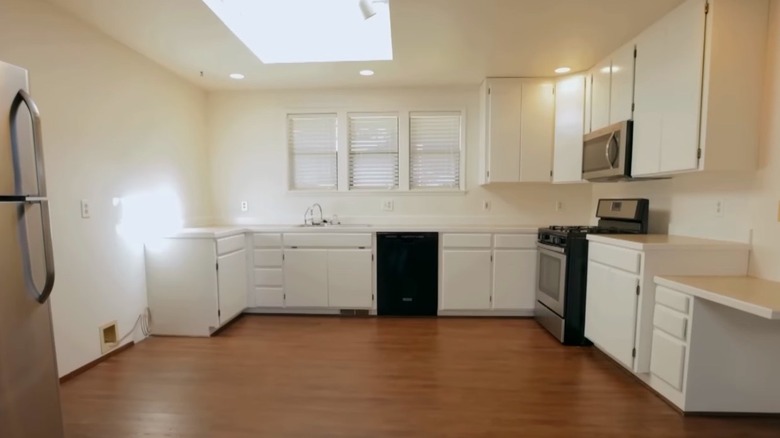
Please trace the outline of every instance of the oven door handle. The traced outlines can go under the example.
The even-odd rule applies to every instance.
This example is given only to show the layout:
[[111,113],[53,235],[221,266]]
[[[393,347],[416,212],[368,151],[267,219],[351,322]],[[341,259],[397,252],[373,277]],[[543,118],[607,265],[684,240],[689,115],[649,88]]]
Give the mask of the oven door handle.
[[541,242],[537,242],[537,246],[539,249],[553,252],[561,254],[565,254],[565,249],[560,247],[557,247],[540,243]]

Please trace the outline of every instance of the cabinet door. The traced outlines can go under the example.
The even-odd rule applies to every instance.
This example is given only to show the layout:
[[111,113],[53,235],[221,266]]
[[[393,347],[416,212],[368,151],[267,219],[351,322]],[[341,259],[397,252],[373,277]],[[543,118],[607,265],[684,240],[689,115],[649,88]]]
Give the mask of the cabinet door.
[[372,293],[372,255],[371,250],[328,250],[328,307],[343,309],[369,309],[373,306]]
[[520,134],[520,172],[519,177],[521,182],[551,182],[555,112],[554,84],[547,80],[524,80],[522,87],[522,96]]
[[247,258],[245,249],[218,258],[218,286],[220,318],[220,326],[243,311],[247,306],[247,295],[248,291],[247,272]]
[[491,250],[444,250],[442,258],[442,275],[441,310],[488,310],[491,306]]
[[577,75],[557,82],[555,94],[555,120],[553,166],[553,183],[559,183],[582,182],[582,163],[583,145],[586,77]]
[[520,175],[520,151],[521,139],[520,135],[522,103],[522,79],[490,79],[488,83],[488,101],[486,114],[487,132],[487,162],[488,182],[518,182]]
[[638,284],[637,277],[592,261],[588,265],[587,297],[586,304],[586,322],[585,331],[586,337],[629,369],[633,369],[633,351],[635,344],[635,338],[637,307],[637,301],[636,288]]
[[616,52],[612,55],[611,78],[610,113],[610,124],[612,124],[632,119],[632,107],[634,95],[634,45],[633,41],[623,46]]
[[535,306],[535,285],[537,262],[537,252],[533,250],[495,250],[493,266],[493,297],[492,304],[494,309],[529,310],[533,310]]
[[657,376],[665,381],[676,389],[682,391],[684,370],[685,366],[685,344],[665,334],[658,329],[654,329],[653,335],[651,361],[650,368],[651,373]]
[[595,66],[591,72],[593,76],[592,88],[591,117],[591,127],[593,131],[609,126],[611,91],[611,60],[608,59]]
[[632,174],[638,176],[698,169],[697,153],[699,145],[705,30],[705,0],[692,0],[686,2],[649,28],[637,38],[637,50],[635,82],[634,141]]
[[593,76],[591,72],[588,72],[585,76],[585,109],[584,118],[585,116],[584,125],[584,134],[590,133],[592,130],[592,86]]
[[286,307],[328,307],[328,250],[302,249],[287,249],[284,254],[284,283],[285,303]]

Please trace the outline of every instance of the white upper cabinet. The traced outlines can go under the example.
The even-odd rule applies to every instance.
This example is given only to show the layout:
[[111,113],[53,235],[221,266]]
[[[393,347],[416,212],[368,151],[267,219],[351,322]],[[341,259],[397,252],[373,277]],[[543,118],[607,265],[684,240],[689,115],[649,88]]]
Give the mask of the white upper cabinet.
[[595,66],[591,71],[592,82],[591,85],[591,131],[596,131],[610,125],[611,77],[611,59],[608,58]]
[[759,131],[761,92],[767,31],[768,0],[688,0],[642,33],[637,39],[632,177],[655,176],[701,170],[751,170],[756,168]]
[[609,125],[632,119],[632,108],[634,100],[634,85],[635,65],[634,61],[635,45],[633,40],[630,43],[626,44],[612,55],[611,76],[610,111]]
[[587,77],[583,75],[576,75],[557,81],[555,88],[555,117],[553,167],[553,183],[570,183],[582,181],[582,170],[583,136],[585,132],[586,84]]
[[552,156],[554,121],[554,107],[553,82],[548,80],[510,78],[487,79],[482,86],[483,100],[483,171],[481,178],[481,184],[504,182],[549,182],[552,169]]

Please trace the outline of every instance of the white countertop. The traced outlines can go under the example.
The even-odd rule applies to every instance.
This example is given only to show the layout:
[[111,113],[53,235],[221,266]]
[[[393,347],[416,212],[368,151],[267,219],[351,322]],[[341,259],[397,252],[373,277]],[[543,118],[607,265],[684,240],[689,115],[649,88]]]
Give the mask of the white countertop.
[[643,251],[647,250],[670,249],[682,250],[689,249],[694,249],[698,250],[707,249],[717,250],[726,249],[741,249],[750,250],[750,245],[744,243],[705,239],[683,236],[654,234],[640,235],[633,234],[619,235],[590,234],[586,237],[590,241],[602,243],[625,248]]
[[709,276],[655,276],[655,283],[681,292],[768,319],[780,320],[780,283],[744,276],[731,277]]
[[536,234],[540,226],[532,225],[513,226],[509,225],[412,225],[408,224],[400,225],[373,225],[347,224],[328,226],[275,225],[251,225],[217,226],[183,229],[170,238],[223,238],[245,233],[365,233],[388,232],[437,232],[460,233],[502,233],[525,234]]

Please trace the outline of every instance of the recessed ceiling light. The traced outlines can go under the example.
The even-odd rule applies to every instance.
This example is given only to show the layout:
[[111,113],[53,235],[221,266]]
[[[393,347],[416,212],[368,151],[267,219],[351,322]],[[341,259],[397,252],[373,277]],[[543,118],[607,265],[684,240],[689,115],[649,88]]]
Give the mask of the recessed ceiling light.
[[365,76],[373,76],[375,71],[367,69],[365,70],[361,70],[359,73],[360,75]]
[[236,80],[240,80],[245,78],[245,75],[244,75],[240,73],[233,73],[229,75],[229,77]]
[[571,71],[571,68],[567,67],[559,67],[554,70],[555,73],[559,74],[563,74],[567,73]]
[[618,72],[621,70],[619,66],[615,66],[609,67],[603,67],[600,71],[603,73],[613,73]]

